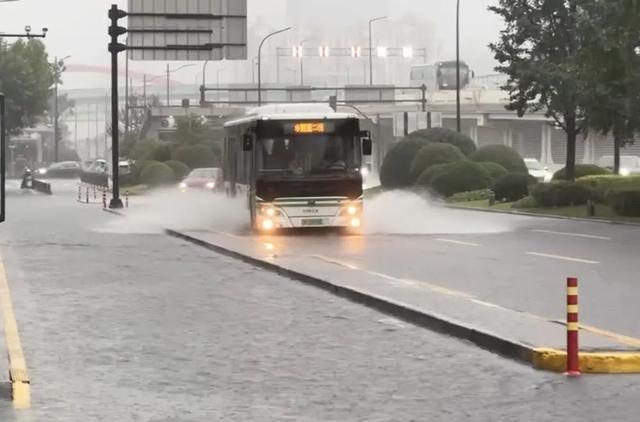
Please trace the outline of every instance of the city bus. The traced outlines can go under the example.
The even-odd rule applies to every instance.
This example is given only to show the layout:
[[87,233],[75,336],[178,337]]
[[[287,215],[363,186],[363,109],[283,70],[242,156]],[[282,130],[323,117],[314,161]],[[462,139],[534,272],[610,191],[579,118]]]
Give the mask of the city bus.
[[[411,67],[410,82],[411,86],[420,86],[425,85],[429,91],[448,90],[456,90],[457,86],[456,73],[456,60],[452,61],[443,61],[432,64],[418,65]],[[469,84],[473,75],[467,63],[460,61],[460,88],[463,89]]]
[[363,196],[362,155],[371,155],[371,140],[367,131],[361,131],[358,117],[354,114],[336,112],[328,105],[290,104],[277,105],[273,104],[252,109],[246,116],[226,123],[225,132],[223,176],[227,194],[231,196],[246,196],[252,228],[260,232],[269,232],[280,229],[322,227],[331,227],[358,230],[362,224]]

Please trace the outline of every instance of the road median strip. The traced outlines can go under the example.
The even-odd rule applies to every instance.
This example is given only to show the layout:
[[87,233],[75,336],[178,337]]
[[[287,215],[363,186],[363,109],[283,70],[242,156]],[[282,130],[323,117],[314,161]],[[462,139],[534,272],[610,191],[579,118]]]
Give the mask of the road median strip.
[[[440,300],[464,301],[467,309],[479,300],[468,294],[452,294],[452,289],[416,281],[408,284],[397,278],[356,267],[341,261],[323,257],[324,264],[334,265],[334,271],[349,271],[345,277],[358,271],[370,277],[376,277],[390,285],[391,289],[408,290],[405,300],[368,289],[356,283],[351,284],[323,276],[317,276],[308,271],[273,256],[265,257],[243,250],[236,244],[247,240],[226,238],[226,242],[236,243],[235,247],[221,240],[216,242],[206,238],[206,234],[166,230],[167,234],[295,280],[321,288],[339,296],[417,325],[469,341],[487,350],[531,365],[536,368],[562,373],[566,367],[566,354],[561,347],[540,347],[516,334],[512,336],[502,335],[494,330],[481,327],[473,319],[465,321],[447,314],[447,306],[438,311],[410,303],[413,295],[425,293]],[[640,373],[640,340],[585,326],[584,333],[588,344],[580,359],[581,370],[586,373]],[[480,301],[475,308],[484,308],[479,312],[492,313],[500,320],[520,320],[538,336],[541,327],[553,332],[553,338],[562,337],[563,327],[554,320]],[[621,338],[632,339],[633,341],[617,341]],[[298,257],[312,259],[314,255]],[[415,289],[415,284],[425,288]]]

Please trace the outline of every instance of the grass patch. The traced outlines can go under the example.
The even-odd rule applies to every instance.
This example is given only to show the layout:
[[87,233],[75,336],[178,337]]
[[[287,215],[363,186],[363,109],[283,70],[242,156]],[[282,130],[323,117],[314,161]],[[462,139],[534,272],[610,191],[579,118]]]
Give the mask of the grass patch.
[[498,210],[517,211],[545,215],[549,215],[578,218],[588,218],[596,220],[600,219],[609,220],[640,223],[640,217],[625,217],[617,215],[611,206],[603,204],[596,204],[594,217],[589,217],[587,206],[583,205],[577,206],[530,208],[514,209],[511,207],[512,203],[498,203],[491,207],[488,200],[481,200],[455,204],[458,207],[474,209],[487,209]]

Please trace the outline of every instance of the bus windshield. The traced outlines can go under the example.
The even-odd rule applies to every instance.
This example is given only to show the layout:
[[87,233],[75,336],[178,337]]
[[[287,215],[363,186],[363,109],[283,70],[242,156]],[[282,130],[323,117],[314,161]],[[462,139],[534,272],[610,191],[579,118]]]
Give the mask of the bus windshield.
[[312,135],[294,135],[260,139],[258,158],[258,169],[263,172],[285,172],[299,175],[306,174],[325,174],[335,172],[343,172],[357,170],[359,164],[356,160],[355,137],[330,134],[314,134]]

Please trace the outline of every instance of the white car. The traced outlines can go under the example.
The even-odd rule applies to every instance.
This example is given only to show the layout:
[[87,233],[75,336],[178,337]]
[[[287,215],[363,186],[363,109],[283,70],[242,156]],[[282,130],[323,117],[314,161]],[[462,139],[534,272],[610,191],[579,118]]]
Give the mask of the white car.
[[537,159],[531,158],[525,158],[524,161],[527,167],[528,171],[531,176],[536,178],[539,182],[548,182],[552,180],[553,174],[550,172],[548,167],[544,167]]
[[[640,174],[640,157],[636,156],[632,156],[620,156],[620,175],[625,176]],[[614,156],[603,156],[598,160],[597,165],[600,167],[606,168],[613,171],[614,165]]]

